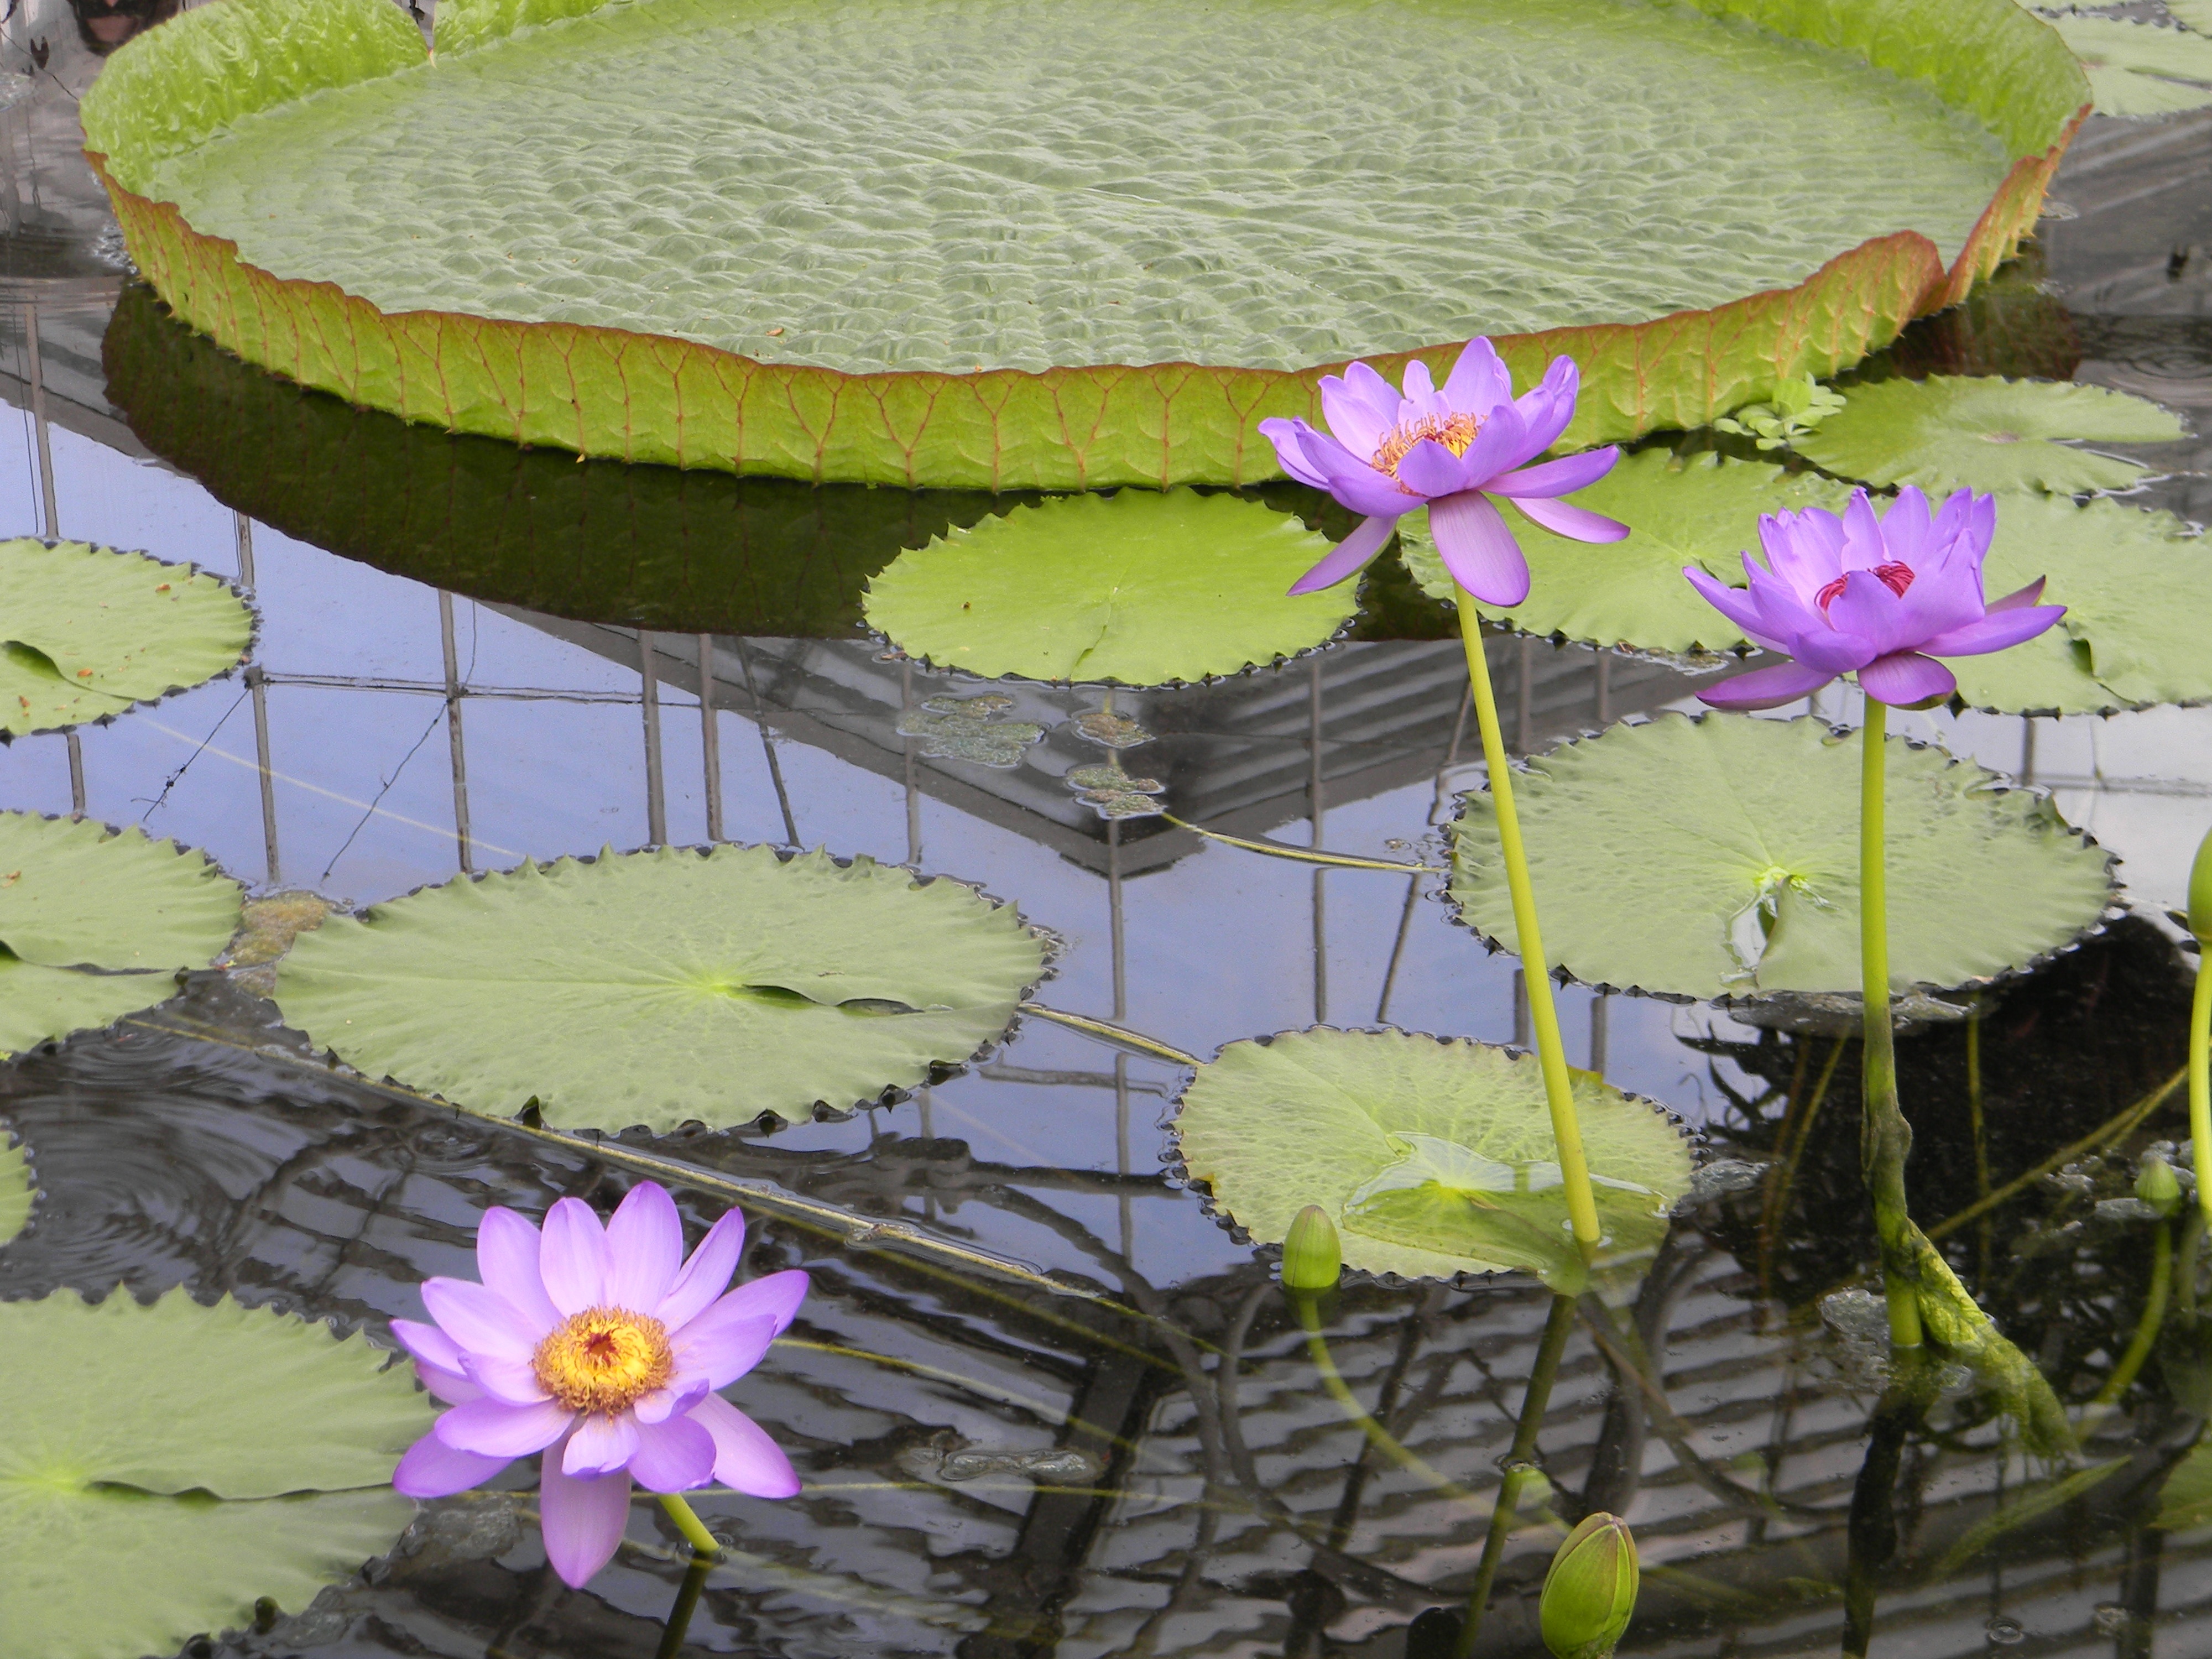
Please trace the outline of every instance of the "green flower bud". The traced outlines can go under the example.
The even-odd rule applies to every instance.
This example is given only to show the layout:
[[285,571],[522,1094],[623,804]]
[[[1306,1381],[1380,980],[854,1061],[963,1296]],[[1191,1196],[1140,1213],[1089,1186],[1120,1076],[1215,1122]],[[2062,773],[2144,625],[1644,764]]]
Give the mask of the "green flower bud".
[[2135,1194],[2138,1200],[2157,1210],[2162,1217],[2171,1217],[2179,1210],[2182,1197],[2181,1188],[2176,1173],[2164,1158],[2150,1153],[2142,1160],[2135,1186]]
[[1342,1262],[1339,1231],[1327,1212],[1319,1206],[1308,1205],[1294,1217],[1285,1242],[1280,1281],[1287,1291],[1316,1291],[1332,1289],[1339,1283]]
[[1633,1535],[1626,1521],[1602,1510],[1587,1516],[1559,1547],[1539,1600],[1541,1637],[1555,1659],[1608,1659],[1632,1619],[1639,1584],[1639,1568]]
[[2202,945],[2212,946],[2212,833],[2208,833],[2194,860],[2189,888],[2189,920],[2191,929]]

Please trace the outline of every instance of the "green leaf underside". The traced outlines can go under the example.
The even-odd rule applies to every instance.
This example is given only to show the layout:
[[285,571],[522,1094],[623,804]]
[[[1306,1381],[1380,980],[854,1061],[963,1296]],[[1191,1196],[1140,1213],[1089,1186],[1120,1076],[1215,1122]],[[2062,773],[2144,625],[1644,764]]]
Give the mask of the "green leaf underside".
[[2160,1493],[2160,1505],[2154,1525],[2164,1530],[2181,1530],[2212,1524],[2212,1441],[2204,1441],[2195,1447],[2170,1471]]
[[19,538],[0,542],[0,731],[13,734],[53,730],[122,712],[137,702],[198,684],[237,665],[252,640],[252,616],[244,602],[217,578],[135,553]]
[[[1565,499],[1631,526],[1631,535],[1616,544],[1585,544],[1553,534],[1508,508],[1507,520],[1531,566],[1530,598],[1515,608],[1479,607],[1482,613],[1534,635],[1675,653],[1735,650],[1747,644],[1739,629],[1704,600],[1681,574],[1693,565],[1738,586],[1745,580],[1739,554],[1759,549],[1758,520],[1760,514],[1816,506],[1840,512],[1850,496],[1849,488],[1811,474],[1791,475],[1765,463],[1727,459],[1707,452],[1682,458],[1656,447],[1625,456],[1605,478]],[[1406,562],[1425,591],[1439,599],[1450,598],[1453,586],[1429,538],[1425,510],[1401,521],[1400,546]]]
[[390,1547],[413,1511],[387,1485],[400,1451],[428,1427],[431,1410],[405,1369],[384,1370],[386,1355],[358,1338],[335,1341],[326,1328],[228,1302],[201,1308],[179,1288],[148,1308],[119,1290],[95,1306],[65,1291],[36,1302],[0,1303],[0,1349],[15,1357],[0,1378],[0,1624],[11,1651],[61,1659],[122,1659],[174,1651],[193,1635],[249,1623],[257,1597],[297,1613],[319,1589]]
[[858,372],[1197,362],[1280,370],[1488,333],[1652,319],[1793,285],[1848,248],[1909,227],[1955,256],[2009,166],[2002,143],[1927,88],[1849,57],[1674,9],[1501,0],[1479,7],[1401,0],[1236,0],[1200,9],[1148,0],[842,0],[836,5],[658,0],[610,8],[240,118],[210,142],[125,163],[122,179],[282,278],[330,281],[381,307],[641,329],[761,359]]
[[1291,516],[1234,496],[1124,490],[1115,495],[1062,497],[1022,507],[901,555],[873,580],[862,606],[867,622],[910,655],[985,676],[1151,685],[1231,674],[1327,643],[1353,615],[1355,590],[1350,583],[1294,599],[1286,589],[1330,550],[1331,543]]
[[[1533,761],[1514,782],[1550,963],[1586,982],[1697,999],[1779,992],[1856,993],[1860,988],[1857,894],[1860,752],[1856,740],[1833,741],[1824,722],[1717,714],[1695,720],[1674,714],[1572,744]],[[2023,792],[1993,789],[1996,775],[1893,738],[1887,763],[1887,887],[1893,988],[1960,988],[2022,966],[2094,927],[2112,895],[2106,854],[2082,843],[2047,805]],[[1498,855],[1490,796],[1468,794],[1455,827],[1451,891],[1469,926],[1511,949],[1517,939]]]
[[1893,380],[1852,388],[1844,408],[1793,444],[1797,452],[1828,471],[1875,485],[1916,485],[1932,495],[1966,486],[1984,492],[2045,491],[2068,495],[2130,487],[2146,471],[2141,465],[2052,441],[2068,440],[2138,444],[2174,441],[2186,435],[2176,416],[2148,401],[2103,387],[2081,384],[1938,376],[1920,381]]
[[[1206,1184],[1217,1205],[1261,1243],[1279,1243],[1299,1208],[1318,1203],[1338,1223],[1346,1266],[1418,1278],[1523,1268],[1568,1289],[1578,1286],[1583,1270],[1568,1229],[1539,1062],[1490,1045],[1399,1032],[1321,1030],[1231,1043],[1196,1073],[1173,1120],[1178,1149],[1191,1178]],[[1666,1232],[1666,1212],[1688,1189],[1691,1165],[1686,1142],[1664,1115],[1588,1075],[1577,1074],[1574,1094],[1611,1257],[1647,1254]]]
[[618,1129],[639,1123],[662,1133],[691,1120],[726,1126],[772,1112],[803,1119],[817,1103],[843,1109],[925,1080],[933,1065],[960,1063],[1000,1035],[1044,963],[1044,948],[1013,911],[947,879],[918,884],[910,872],[860,859],[843,868],[820,850],[785,861],[766,848],[724,845],[706,854],[671,848],[520,869],[417,892],[302,936],[280,965],[276,997],[289,1020],[356,1067],[487,1113],[513,1113],[534,1095],[549,1124]]
[[[2212,42],[2197,34],[2108,17],[2063,16],[2048,20],[2084,64],[2101,114],[2125,117],[2158,116],[2212,106]],[[2202,28],[2212,21],[2201,12],[2185,20]]]
[[35,1188],[25,1147],[9,1138],[4,1129],[0,1129],[0,1247],[18,1237],[28,1223]]

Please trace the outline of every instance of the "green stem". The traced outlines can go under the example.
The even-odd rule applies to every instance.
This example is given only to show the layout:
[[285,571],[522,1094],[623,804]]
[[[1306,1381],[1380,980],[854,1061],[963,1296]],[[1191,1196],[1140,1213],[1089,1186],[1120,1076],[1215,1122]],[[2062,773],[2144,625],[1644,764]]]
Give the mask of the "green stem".
[[1439,873],[1434,867],[1425,864],[1377,860],[1310,848],[1295,848],[1261,839],[1243,838],[1204,828],[1164,811],[1159,816],[1164,823],[1228,846],[1291,860],[1336,867],[1365,869],[1400,873],[1429,874]]
[[1601,1236],[1561,1035],[1514,799],[1511,764],[1504,744],[1474,599],[1462,587],[1455,589],[1457,611],[1484,752],[1535,1039],[1574,1237],[1586,1255],[1595,1250]]
[[680,1493],[658,1493],[659,1501],[691,1547],[696,1557],[702,1559],[710,1559],[720,1554],[720,1546]]
[[2189,1101],[2193,1160],[2200,1208],[2212,1224],[2212,945],[2200,945],[2200,957],[2192,1006],[2188,1054]]
[[1476,1496],[1437,1470],[1399,1441],[1359,1403],[1334,1363],[1322,1331],[1318,1297],[1312,1292],[1289,1293],[1305,1333],[1309,1354],[1328,1393],[1376,1449],[1402,1468],[1447,1495],[1472,1499]]
[[656,1659],[676,1659],[684,1646],[689,1624],[695,1612],[711,1565],[708,1557],[694,1556],[665,1626],[663,1638],[656,1651]]
[[1923,1341],[1904,1175],[1912,1137],[1899,1103],[1890,1003],[1890,979],[1887,954],[1884,805],[1887,705],[1869,696],[1863,732],[1861,864],[1863,1125],[1861,1158],[1880,1238],[1892,1347],[1900,1352],[1917,1350]]
[[2161,1220],[2156,1226],[2151,1279],[2138,1325],[2129,1346],[2085,1413],[2084,1429],[2117,1404],[2152,1352],[2166,1306],[2172,1276],[2172,1231],[2170,1223]]

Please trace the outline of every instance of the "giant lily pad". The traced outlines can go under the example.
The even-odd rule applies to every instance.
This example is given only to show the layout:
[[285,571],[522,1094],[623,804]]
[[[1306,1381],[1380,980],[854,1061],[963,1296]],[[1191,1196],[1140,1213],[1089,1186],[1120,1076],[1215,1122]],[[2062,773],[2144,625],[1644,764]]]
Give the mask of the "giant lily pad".
[[[1811,474],[1791,475],[1765,463],[1727,459],[1708,452],[1681,458],[1663,448],[1625,456],[1607,477],[1568,499],[1631,526],[1631,535],[1618,544],[1589,544],[1555,535],[1514,515],[1511,527],[1531,564],[1529,599],[1512,609],[1480,606],[1481,613],[1533,634],[1604,646],[1620,645],[1676,654],[1739,649],[1747,644],[1738,629],[1703,599],[1682,576],[1684,566],[1696,566],[1738,586],[1744,580],[1740,552],[1758,550],[1759,515],[1817,506],[1840,512],[1850,498],[1849,488]],[[1425,592],[1449,599],[1454,586],[1433,548],[1423,511],[1401,520],[1400,545],[1406,562]]]
[[[1566,1290],[1580,1288],[1585,1267],[1571,1235],[1540,1067],[1535,1057],[1464,1039],[1445,1040],[1399,1031],[1320,1029],[1230,1044],[1198,1071],[1182,1097],[1173,1121],[1176,1147],[1191,1179],[1206,1185],[1215,1206],[1260,1243],[1280,1243],[1294,1215],[1307,1204],[1320,1204],[1338,1224],[1346,1265],[1372,1272],[1431,1278],[1522,1268]],[[1583,1073],[1576,1077],[1575,1098],[1610,1258],[1633,1257],[1655,1249],[1692,1177],[1687,1146],[1674,1121],[1657,1108]]]
[[[1774,992],[1850,993],[1860,989],[1858,896],[1859,746],[1810,718],[1787,721],[1718,714],[1694,720],[1674,714],[1572,743],[1532,761],[1514,783],[1550,966],[1586,982],[1684,998],[1734,997]],[[2003,789],[1996,774],[1892,738],[1887,784],[1888,918],[1893,988],[1953,988],[1990,980],[2065,946],[2097,925],[2112,895],[2110,860],[2031,793]],[[1510,950],[1516,939],[1488,794],[1462,796],[1450,889],[1464,922]]]
[[240,915],[240,888],[202,854],[150,838],[137,828],[117,832],[94,822],[0,812],[0,1053],[12,1053],[81,1028],[102,1026],[170,996],[177,969],[206,966],[228,940]]
[[1293,517],[1233,496],[1124,490],[1109,498],[1093,495],[1054,499],[955,532],[921,550],[902,554],[873,580],[863,605],[867,622],[910,655],[989,677],[1153,685],[1234,673],[1325,644],[1351,620],[1355,605],[1352,584],[1293,598],[1286,590],[1332,547]]
[[227,582],[192,568],[82,544],[16,538],[0,542],[0,733],[15,735],[58,729],[106,717],[235,668],[252,640],[252,613]]
[[2130,488],[2148,470],[2138,463],[2069,447],[2063,440],[2142,444],[2174,441],[2186,435],[2179,419],[2154,404],[2124,392],[2083,384],[1939,376],[1919,381],[1894,380],[1853,388],[1844,408],[1795,441],[1796,451],[1829,471],[1876,485],[1915,485],[1932,494],[1964,487],[1997,492],[2039,490],[2064,495]]
[[279,967],[276,997],[288,1018],[352,1065],[483,1112],[513,1113],[535,1097],[546,1121],[562,1127],[672,1128],[690,1120],[729,1125],[772,1112],[805,1117],[817,1103],[844,1109],[926,1080],[933,1067],[963,1062],[1005,1031],[1025,989],[1042,975],[1045,946],[1013,911],[952,880],[928,880],[861,857],[842,866],[821,851],[785,860],[766,848],[720,845],[706,854],[671,848],[536,866],[453,882],[330,921],[298,941]]
[[2051,24],[2085,66],[2100,113],[2121,117],[2154,117],[2212,106],[2212,41],[2179,30],[2109,17],[2066,16],[2051,19]]
[[2005,0],[1863,0],[1845,14],[1771,0],[1703,0],[1696,6],[1249,0],[1194,9],[1164,0],[1037,0],[448,1],[438,11],[434,67],[409,21],[377,0],[245,0],[134,41],[87,98],[83,116],[135,259],[180,315],[246,357],[360,404],[467,431],[630,459],[865,482],[1059,488],[1255,481],[1276,471],[1252,424],[1265,414],[1313,414],[1319,369],[1355,354],[1442,358],[1478,330],[1496,333],[1524,380],[1563,349],[1583,362],[1583,442],[1705,419],[1884,344],[1911,314],[1956,299],[2027,230],[2087,82],[2063,43]]
[[30,1166],[23,1146],[0,1128],[0,1245],[7,1244],[21,1233],[27,1224],[33,1204],[34,1189]]
[[39,1302],[0,1302],[0,1617],[6,1652],[52,1659],[123,1659],[175,1651],[194,1635],[248,1624],[259,1597],[297,1613],[323,1584],[347,1577],[396,1541],[414,1507],[388,1486],[398,1455],[428,1426],[431,1413],[408,1371],[359,1338],[337,1341],[326,1328],[228,1301],[201,1307],[179,1287],[148,1307],[119,1290],[94,1305],[64,1291]]

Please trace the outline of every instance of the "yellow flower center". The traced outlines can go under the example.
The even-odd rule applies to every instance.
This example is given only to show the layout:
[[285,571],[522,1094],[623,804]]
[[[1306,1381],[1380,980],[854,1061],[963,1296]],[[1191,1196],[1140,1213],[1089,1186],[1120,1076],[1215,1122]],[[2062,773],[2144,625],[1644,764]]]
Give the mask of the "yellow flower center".
[[617,1308],[599,1307],[571,1316],[540,1341],[533,1354],[532,1365],[538,1382],[563,1407],[584,1413],[616,1413],[627,1408],[643,1395],[665,1385],[673,1374],[673,1355],[665,1329],[658,1320]]
[[1462,456],[1473,443],[1481,429],[1481,417],[1469,413],[1455,413],[1445,416],[1426,416],[1401,423],[1383,436],[1370,464],[1395,478],[1399,463],[1416,444],[1431,439],[1444,446],[1455,457]]

